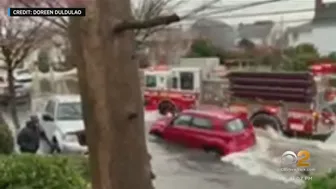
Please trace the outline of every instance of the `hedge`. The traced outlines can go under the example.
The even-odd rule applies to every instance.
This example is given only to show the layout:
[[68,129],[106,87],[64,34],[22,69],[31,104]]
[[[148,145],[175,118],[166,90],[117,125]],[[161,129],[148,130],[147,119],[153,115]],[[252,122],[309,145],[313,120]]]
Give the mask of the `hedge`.
[[83,157],[74,156],[70,157],[62,156],[46,156],[23,154],[15,154],[17,155],[0,156],[0,188],[3,189],[70,189],[88,189],[88,184],[89,174],[87,160]]
[[9,126],[2,124],[4,125],[0,125],[0,154],[11,154],[14,150],[14,141],[13,136],[11,130],[7,127]]
[[85,180],[89,182],[91,181],[91,177],[89,163],[88,158],[84,156],[76,155],[72,155],[74,156],[66,156],[69,162],[69,165],[71,165],[81,177]]
[[314,178],[310,181],[307,181],[305,184],[303,189],[336,189],[336,171],[332,171],[324,175],[318,175],[312,177]]

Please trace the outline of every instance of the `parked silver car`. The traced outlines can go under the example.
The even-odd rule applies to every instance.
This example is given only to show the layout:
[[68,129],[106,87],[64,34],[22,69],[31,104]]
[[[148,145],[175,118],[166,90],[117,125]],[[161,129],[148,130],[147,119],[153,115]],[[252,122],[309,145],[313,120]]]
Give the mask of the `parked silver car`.
[[[16,103],[25,103],[30,102],[31,98],[30,94],[30,90],[21,84],[15,83],[15,87],[14,85],[15,91],[15,95]],[[11,96],[10,96],[8,83],[5,79],[4,77],[0,76],[0,103],[4,104],[8,104],[9,101]]]

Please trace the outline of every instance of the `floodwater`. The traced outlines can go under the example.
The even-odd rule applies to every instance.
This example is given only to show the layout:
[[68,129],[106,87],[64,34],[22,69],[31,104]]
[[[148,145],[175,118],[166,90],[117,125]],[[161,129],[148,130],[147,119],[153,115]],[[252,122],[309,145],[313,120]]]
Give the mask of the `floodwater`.
[[[227,156],[220,159],[214,157],[199,150],[187,149],[183,147],[170,144],[160,140],[147,136],[148,148],[153,157],[151,164],[157,177],[154,183],[156,188],[165,189],[192,189],[203,189],[207,188],[216,189],[240,189],[244,188],[257,189],[290,189],[298,188],[298,182],[289,179],[291,174],[284,173],[279,171],[280,165],[279,163],[281,154],[285,151],[307,149],[311,154],[311,166],[320,172],[326,171],[331,167],[336,164],[336,148],[335,146],[336,136],[332,136],[330,140],[325,143],[314,141],[291,139],[287,139],[269,131],[257,131],[257,138],[258,144],[253,148],[245,152],[238,153]],[[146,130],[150,127],[151,123],[159,117],[156,112],[146,112]],[[26,121],[29,116],[28,108],[22,107],[19,110],[19,115],[22,122]],[[42,143],[41,153],[49,152],[46,144]],[[3,110],[6,120],[10,121],[9,114],[4,108]]]
[[[239,189],[243,188],[260,189],[267,189],[271,188],[276,189],[293,189],[299,187],[294,183],[288,183],[271,178],[264,177],[265,173],[261,173],[265,164],[263,161],[263,165],[258,165],[257,158],[254,158],[255,154],[261,152],[257,146],[249,151],[231,156],[226,157],[221,160],[211,155],[199,150],[187,149],[183,147],[167,143],[161,140],[148,136],[148,148],[153,156],[152,163],[155,172],[158,176],[154,183],[157,188],[164,189],[169,189],[173,188],[180,189],[191,188],[202,189],[206,188],[219,189]],[[151,123],[158,117],[156,113],[147,113],[146,118],[147,122],[146,127],[149,128]],[[248,169],[250,168],[255,170],[250,171]]]

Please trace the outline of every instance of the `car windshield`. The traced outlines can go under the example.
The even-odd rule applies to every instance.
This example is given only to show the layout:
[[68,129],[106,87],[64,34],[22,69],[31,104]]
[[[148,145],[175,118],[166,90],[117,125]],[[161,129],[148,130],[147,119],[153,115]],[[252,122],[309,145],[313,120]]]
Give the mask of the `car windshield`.
[[225,131],[226,130],[230,132],[239,132],[245,129],[246,125],[246,124],[243,120],[239,119],[235,119],[233,120],[232,120],[226,123],[225,127]]
[[81,120],[82,118],[82,110],[81,105],[78,101],[78,103],[63,103],[59,104],[57,114],[57,119],[60,120]]

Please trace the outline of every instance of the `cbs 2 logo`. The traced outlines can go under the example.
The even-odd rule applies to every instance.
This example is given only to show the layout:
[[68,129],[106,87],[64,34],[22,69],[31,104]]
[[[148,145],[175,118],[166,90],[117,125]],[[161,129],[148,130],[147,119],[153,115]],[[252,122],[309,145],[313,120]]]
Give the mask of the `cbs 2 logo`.
[[303,150],[299,151],[296,155],[296,153],[292,151],[287,151],[282,154],[282,157],[289,157],[293,159],[293,165],[295,162],[297,166],[300,167],[306,167],[310,166],[310,163],[306,161],[309,161],[310,157],[310,152],[309,152],[305,150]]

